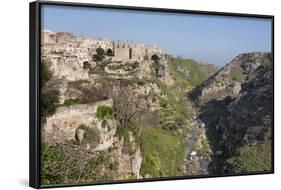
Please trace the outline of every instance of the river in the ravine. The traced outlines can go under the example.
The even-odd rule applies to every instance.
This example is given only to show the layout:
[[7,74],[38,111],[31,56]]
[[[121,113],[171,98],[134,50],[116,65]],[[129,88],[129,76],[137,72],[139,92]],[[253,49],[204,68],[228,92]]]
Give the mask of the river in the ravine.
[[[187,175],[206,175],[209,173],[208,168],[209,161],[202,155],[200,148],[198,145],[198,143],[203,137],[204,141],[206,139],[205,134],[206,126],[202,127],[202,121],[198,118],[197,117],[195,112],[190,121],[189,129],[190,127],[190,132],[187,143],[188,145],[187,149],[188,149],[186,158],[187,162],[186,167],[186,171]],[[190,110],[191,108],[194,113],[192,106],[188,106]]]

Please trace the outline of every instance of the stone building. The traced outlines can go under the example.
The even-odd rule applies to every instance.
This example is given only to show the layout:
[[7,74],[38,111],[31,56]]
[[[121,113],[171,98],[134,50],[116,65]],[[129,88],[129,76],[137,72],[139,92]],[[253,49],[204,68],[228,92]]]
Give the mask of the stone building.
[[164,54],[164,52],[162,49],[158,48],[154,45],[146,45],[138,43],[136,43],[132,41],[125,42],[119,41],[113,41],[113,51],[112,49],[113,55],[113,59],[116,61],[141,61],[145,59],[150,59],[152,55],[157,54],[159,57]]
[[158,48],[154,45],[145,45],[140,43],[136,43],[132,41],[123,42],[119,40],[111,42],[106,38],[101,38],[97,40],[81,37],[76,37],[70,33],[66,32],[54,32],[47,30],[43,30],[42,33],[41,42],[44,47],[48,47],[53,48],[55,45],[56,49],[61,48],[76,51],[89,51],[88,54],[90,55],[94,54],[97,48],[101,48],[105,51],[107,56],[111,58],[112,61],[123,62],[127,62],[142,61],[145,59],[151,59],[152,55],[157,55],[160,57],[165,54],[162,49]]
[[41,38],[41,43],[46,44],[64,43],[72,43],[76,41],[76,38],[71,33],[67,32],[54,32],[47,30],[43,30]]
[[[82,36],[78,37],[66,32],[55,32],[43,30],[41,36],[41,58],[42,62],[47,63],[51,72],[58,78],[63,78],[69,81],[74,81],[78,80],[89,79],[90,75],[87,69],[84,68],[85,63],[90,64],[93,69],[98,64],[92,59],[97,52],[97,48],[102,48],[106,54],[105,59],[107,65],[114,65],[132,63],[132,67],[135,63],[137,60],[139,67],[138,72],[135,73],[139,79],[150,76],[153,67],[153,73],[167,84],[172,86],[173,80],[167,70],[167,61],[163,50],[153,45],[145,45],[140,43],[136,43],[132,41],[123,42],[121,41],[110,41],[106,38],[94,39],[87,38]],[[120,73],[124,77],[129,77],[128,73],[131,73],[123,69],[113,70],[105,66],[104,71],[108,73],[117,73],[118,75],[113,75],[116,77],[120,77]]]

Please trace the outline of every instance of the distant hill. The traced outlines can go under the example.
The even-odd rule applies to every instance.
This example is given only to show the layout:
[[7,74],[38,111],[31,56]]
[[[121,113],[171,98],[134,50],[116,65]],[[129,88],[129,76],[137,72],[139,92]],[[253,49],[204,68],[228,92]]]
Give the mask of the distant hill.
[[262,64],[270,63],[272,62],[271,53],[246,53],[240,55],[235,58],[228,64],[227,64],[216,73],[209,78],[209,79],[205,81],[200,85],[193,89],[188,95],[191,98],[195,101],[201,104],[209,101],[213,99],[222,99],[226,97],[226,96],[235,97],[237,96],[241,89],[241,84],[245,82],[250,74],[257,68]]
[[271,140],[273,97],[272,57],[270,53],[249,53],[247,54],[241,54],[211,77],[188,93],[188,97],[192,100],[199,106],[200,112],[199,117],[208,125],[207,135],[213,150],[213,161],[211,166],[214,173],[234,173],[263,171],[267,171],[271,170]]

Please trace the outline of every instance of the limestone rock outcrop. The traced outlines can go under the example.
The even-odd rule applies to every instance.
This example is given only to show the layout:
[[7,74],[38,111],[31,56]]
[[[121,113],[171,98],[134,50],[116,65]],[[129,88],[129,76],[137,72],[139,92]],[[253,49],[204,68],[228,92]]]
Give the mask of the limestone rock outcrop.
[[227,64],[216,73],[207,80],[200,85],[195,88],[190,92],[188,94],[189,97],[198,103],[203,104],[213,99],[223,99],[228,96],[233,97],[237,97],[241,89],[241,85],[247,80],[247,76],[254,72],[257,67],[264,63],[271,63],[271,53],[264,53],[258,52],[256,53],[248,53],[242,54],[233,59],[229,64]]
[[189,95],[190,99],[196,102],[200,110],[199,118],[203,120],[210,132],[216,140],[213,150],[214,154],[211,166],[214,173],[229,173],[254,171],[266,171],[271,169],[271,143],[273,120],[273,68],[272,57],[270,53],[249,53],[237,56],[231,63],[227,65],[211,77],[201,85],[195,88]]
[[[92,151],[97,151],[104,150],[108,148],[113,144],[114,140],[114,136],[116,132],[117,124],[114,119],[108,119],[105,126],[101,123],[104,122],[96,117],[97,108],[100,106],[107,106],[112,107],[113,103],[111,99],[107,100],[89,104],[80,104],[58,108],[55,113],[51,116],[46,118],[43,124],[43,130],[42,132],[44,140],[51,142],[55,138],[60,138],[68,141],[75,140],[76,132],[79,128],[80,125],[84,125],[90,128],[96,128],[99,132],[99,144],[95,147],[87,147]],[[79,138],[82,140],[82,137]]]

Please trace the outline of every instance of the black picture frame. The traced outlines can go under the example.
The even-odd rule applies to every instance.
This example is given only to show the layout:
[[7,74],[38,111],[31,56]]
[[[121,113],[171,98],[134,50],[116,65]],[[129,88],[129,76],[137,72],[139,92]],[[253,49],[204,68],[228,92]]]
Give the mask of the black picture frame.
[[271,48],[272,52],[273,64],[273,106],[274,104],[274,16],[272,15],[246,14],[238,13],[218,12],[206,11],[159,8],[124,6],[82,3],[46,1],[36,1],[30,3],[29,8],[29,28],[30,32],[29,34],[30,62],[29,69],[30,87],[29,91],[30,95],[29,98],[30,106],[29,113],[30,117],[29,119],[30,123],[29,132],[29,183],[32,188],[37,188],[63,187],[93,185],[112,184],[158,181],[169,180],[180,180],[185,179],[206,178],[249,175],[268,174],[274,174],[274,105],[272,109],[272,167],[271,171],[261,172],[244,173],[224,175],[182,176],[166,177],[147,179],[117,180],[119,181],[106,181],[78,184],[67,184],[46,186],[42,186],[40,182],[40,115],[39,111],[40,99],[40,61],[41,23],[41,5],[52,5],[78,7],[89,7],[110,9],[143,11],[156,12],[183,13],[190,14],[205,15],[228,16],[251,18],[265,18],[271,20],[271,25],[272,37],[271,42],[272,46]]

